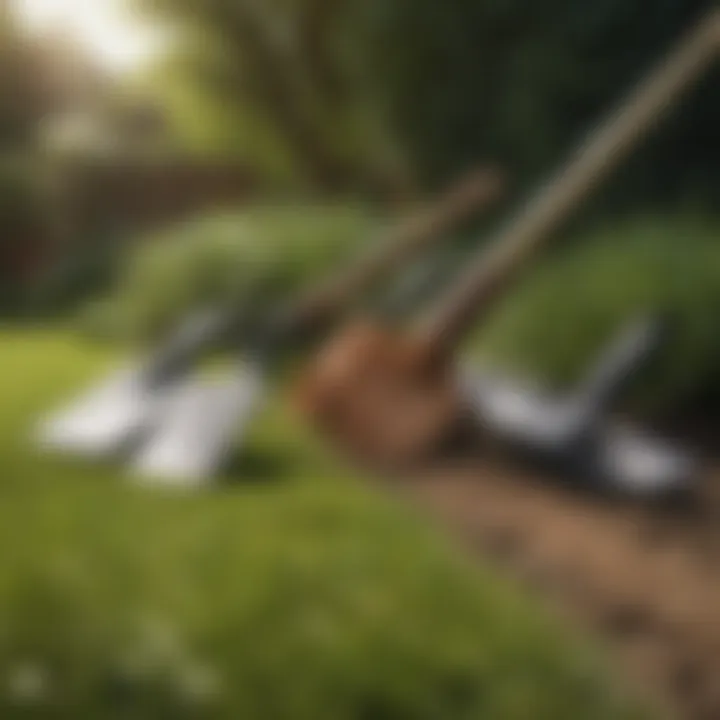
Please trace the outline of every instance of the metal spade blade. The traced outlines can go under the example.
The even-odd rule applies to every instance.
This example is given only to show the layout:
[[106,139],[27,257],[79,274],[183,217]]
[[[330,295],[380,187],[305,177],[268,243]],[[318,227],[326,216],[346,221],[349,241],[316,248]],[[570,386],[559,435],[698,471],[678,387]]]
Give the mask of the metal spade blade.
[[157,418],[166,395],[171,394],[177,383],[192,366],[198,355],[216,339],[230,317],[227,312],[202,311],[186,321],[166,343],[148,357],[126,364],[89,389],[77,400],[41,421],[36,432],[36,439],[42,449],[86,456],[97,459],[118,454],[150,427]]
[[148,392],[144,380],[143,368],[131,366],[122,369],[92,389],[79,400],[57,414],[42,421],[37,432],[37,441],[42,449],[99,458],[116,454],[142,432],[146,425],[152,422],[159,408],[160,393]]
[[145,483],[183,487],[195,487],[205,484],[216,474],[230,454],[235,440],[245,432],[255,413],[260,408],[265,393],[264,374],[260,365],[248,365],[236,369],[228,378],[198,378],[185,383],[163,403],[162,416],[153,432],[133,460],[132,469]]

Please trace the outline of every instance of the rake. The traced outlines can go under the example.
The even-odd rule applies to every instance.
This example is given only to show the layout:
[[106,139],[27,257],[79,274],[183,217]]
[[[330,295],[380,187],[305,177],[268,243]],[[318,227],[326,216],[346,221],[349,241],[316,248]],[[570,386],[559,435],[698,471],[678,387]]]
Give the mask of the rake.
[[[223,457],[235,427],[247,421],[262,395],[265,357],[323,331],[337,317],[352,298],[384,274],[435,241],[472,214],[495,203],[504,187],[499,171],[484,168],[465,177],[443,197],[391,228],[366,256],[359,258],[347,271],[310,290],[278,312],[259,313],[253,308],[214,308],[201,310],[186,322],[160,349],[145,358],[129,362],[85,393],[82,397],[40,423],[37,437],[42,448],[98,459],[133,456],[132,465],[141,473],[193,483],[211,475]],[[235,351],[247,357],[235,373],[220,382],[194,378],[189,375],[199,359],[229,336],[235,338]]]

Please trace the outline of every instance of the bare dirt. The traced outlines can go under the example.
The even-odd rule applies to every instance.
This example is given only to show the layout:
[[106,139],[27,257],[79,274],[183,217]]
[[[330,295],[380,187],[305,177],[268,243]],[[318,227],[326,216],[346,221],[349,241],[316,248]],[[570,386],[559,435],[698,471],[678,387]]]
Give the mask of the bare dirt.
[[[536,474],[486,459],[496,453],[485,443],[483,458],[425,463],[459,415],[456,397],[446,392],[451,383],[440,365],[428,364],[422,345],[370,326],[356,325],[327,346],[300,385],[299,404],[306,417],[344,452],[390,471],[382,474],[397,477],[398,467],[388,458],[420,460],[420,470],[405,471],[398,486],[483,557],[490,559],[610,643],[627,670],[625,674],[683,720],[720,720],[720,463],[716,463],[690,500],[643,505],[600,497]],[[473,434],[476,455],[482,438]]]
[[478,461],[440,465],[415,475],[410,482],[402,482],[400,488],[422,504],[473,549],[555,604],[559,609],[609,641],[633,682],[685,720],[720,720],[720,470],[709,474],[693,505],[654,507],[612,502],[564,488],[547,478]]

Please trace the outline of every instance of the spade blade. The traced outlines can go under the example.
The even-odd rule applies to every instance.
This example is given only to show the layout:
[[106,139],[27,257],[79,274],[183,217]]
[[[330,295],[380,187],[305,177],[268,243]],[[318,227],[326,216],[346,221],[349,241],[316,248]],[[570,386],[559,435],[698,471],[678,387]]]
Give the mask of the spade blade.
[[142,369],[134,366],[128,366],[121,369],[83,395],[78,401],[41,421],[37,430],[37,441],[42,449],[97,458],[117,454],[150,424],[159,408],[161,395],[147,392]]
[[144,445],[133,459],[132,470],[146,483],[184,487],[197,487],[208,483],[219,469],[232,451],[233,442],[245,432],[264,395],[263,375],[259,367],[249,366],[240,369],[227,378],[191,380],[183,384],[164,401],[160,420]]
[[187,319],[167,341],[147,357],[128,362],[85,392],[79,399],[41,421],[36,431],[36,439],[42,449],[85,456],[97,459],[118,454],[129,446],[151,427],[163,405],[165,396],[171,394],[203,350],[211,344],[228,322],[228,313],[215,309],[200,311]]

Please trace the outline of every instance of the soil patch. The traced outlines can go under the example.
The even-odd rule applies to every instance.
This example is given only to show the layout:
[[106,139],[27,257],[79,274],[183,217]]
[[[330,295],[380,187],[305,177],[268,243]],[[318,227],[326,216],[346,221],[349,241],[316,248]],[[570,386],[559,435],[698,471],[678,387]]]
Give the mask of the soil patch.
[[710,473],[701,489],[697,504],[680,508],[625,505],[577,493],[539,476],[478,460],[435,466],[400,484],[402,490],[425,505],[465,542],[611,642],[633,678],[687,720],[720,719],[720,492],[720,469]]

